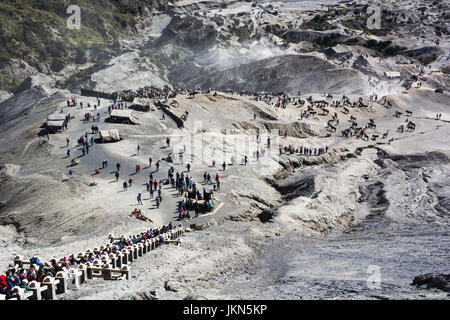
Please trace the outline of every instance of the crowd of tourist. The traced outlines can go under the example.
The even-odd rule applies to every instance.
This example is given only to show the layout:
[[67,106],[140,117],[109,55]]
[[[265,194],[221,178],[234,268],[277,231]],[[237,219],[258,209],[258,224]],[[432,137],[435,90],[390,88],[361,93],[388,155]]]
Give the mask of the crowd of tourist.
[[[29,284],[32,280],[41,283],[47,277],[55,277],[58,272],[65,272],[70,280],[73,275],[69,272],[69,268],[97,260],[101,261],[102,257],[107,257],[111,253],[116,254],[121,250],[134,244],[142,243],[148,239],[156,238],[160,245],[169,239],[165,239],[164,234],[174,229],[171,222],[166,226],[164,225],[160,228],[150,229],[143,233],[136,235],[121,238],[120,240],[112,241],[111,246],[105,248],[97,251],[88,253],[80,257],[72,254],[68,257],[64,257],[59,260],[53,259],[49,261],[42,261],[37,257],[31,257],[28,263],[22,263],[21,266],[17,265],[10,265],[6,273],[0,275],[0,294],[5,295],[7,300],[15,297],[13,291],[14,287],[24,288],[25,292],[29,292]],[[183,227],[180,223],[179,227]],[[25,268],[28,264],[29,268]]]
[[301,155],[315,156],[319,156],[324,154],[328,152],[328,146],[317,148],[310,148],[301,146],[297,148],[296,148],[290,144],[288,146],[280,147],[280,154],[291,154],[291,155],[295,153]]

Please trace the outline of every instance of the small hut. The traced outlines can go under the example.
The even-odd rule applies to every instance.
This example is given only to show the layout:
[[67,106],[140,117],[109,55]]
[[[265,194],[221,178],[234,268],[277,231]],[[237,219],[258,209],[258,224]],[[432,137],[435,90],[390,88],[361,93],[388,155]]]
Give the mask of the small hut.
[[153,104],[151,100],[152,99],[139,98],[135,97],[129,108],[138,111],[145,112],[149,112],[151,109],[154,109],[154,107],[152,108]]
[[113,123],[128,124],[139,124],[138,120],[133,115],[131,110],[112,110],[110,114],[109,122]]
[[102,143],[115,142],[122,140],[122,139],[118,131],[119,130],[113,129],[111,130],[100,130],[99,133]]
[[400,78],[401,76],[400,72],[396,71],[392,71],[390,72],[386,71],[385,73],[384,71],[384,76],[390,79]]
[[46,127],[51,131],[55,132],[59,130],[62,130],[64,123],[66,119],[67,114],[66,114],[62,112],[56,112],[52,114],[50,114],[47,118]]
[[61,130],[62,130],[64,122],[59,120],[57,121],[48,121],[46,122],[46,126],[50,131],[55,132]]

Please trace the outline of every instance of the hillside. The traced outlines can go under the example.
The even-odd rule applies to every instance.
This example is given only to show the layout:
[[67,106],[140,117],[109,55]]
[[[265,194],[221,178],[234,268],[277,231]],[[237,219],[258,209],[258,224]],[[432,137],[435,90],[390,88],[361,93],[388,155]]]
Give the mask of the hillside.
[[[69,256],[69,272],[90,260],[103,275],[85,281],[78,289],[72,280],[68,292],[58,294],[58,300],[177,299],[292,299],[449,299],[448,291],[418,284],[448,277],[450,231],[450,93],[450,41],[447,22],[450,5],[442,0],[397,0],[388,8],[382,0],[369,1],[382,7],[383,23],[377,31],[366,27],[368,3],[349,0],[220,0],[140,1],[141,6],[124,5],[140,0],[69,1],[82,7],[81,30],[69,30],[65,25],[67,0],[6,1],[0,4],[1,49],[0,144],[0,273],[6,273],[17,254],[27,260],[35,256],[44,262]],[[110,281],[108,271],[118,250],[131,249],[143,231],[162,245],[137,258],[127,254],[132,274],[125,281]],[[165,241],[155,227],[180,226],[186,231],[175,241]],[[5,292],[15,299],[20,290],[9,284]]]
[[118,40],[122,37],[137,32],[136,25],[141,17],[149,14],[151,10],[165,1],[159,1],[147,0],[136,2],[136,5],[126,5],[127,2],[119,0],[72,0],[69,5],[78,5],[81,9],[81,29],[68,29],[67,20],[71,15],[67,13],[68,4],[60,0],[6,0],[0,2],[0,90],[13,91],[23,79],[32,74],[39,73],[50,74],[59,72],[69,64],[76,64],[80,65],[90,62],[100,65],[108,60],[112,56],[118,54],[120,47]]

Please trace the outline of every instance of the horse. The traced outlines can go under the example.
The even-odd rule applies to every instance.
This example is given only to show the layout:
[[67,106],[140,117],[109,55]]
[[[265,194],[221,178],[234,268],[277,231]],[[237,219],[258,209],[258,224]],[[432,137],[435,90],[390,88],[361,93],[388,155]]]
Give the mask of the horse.
[[337,130],[335,126],[331,125],[328,121],[327,129],[332,129],[329,131],[336,132],[336,130]]
[[346,130],[341,131],[343,137],[349,138],[347,137],[349,137],[349,133],[348,129],[344,129]]
[[414,131],[416,126],[413,122],[409,121],[411,122],[408,122],[407,127],[408,131]]
[[195,91],[190,91],[188,94],[188,98],[192,99],[196,97],[194,96],[199,92]]

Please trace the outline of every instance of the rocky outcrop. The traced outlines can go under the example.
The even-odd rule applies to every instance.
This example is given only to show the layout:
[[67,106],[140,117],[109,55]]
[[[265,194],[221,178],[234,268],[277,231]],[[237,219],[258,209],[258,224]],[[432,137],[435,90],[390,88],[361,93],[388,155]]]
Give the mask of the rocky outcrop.
[[32,79],[31,77],[27,77],[19,86],[19,87],[15,89],[14,94],[18,94],[26,90],[31,88],[32,86]]
[[188,295],[184,298],[182,299],[185,300],[206,300],[208,299],[203,296],[198,295],[194,294],[190,294]]
[[436,58],[444,53],[440,48],[436,47],[425,46],[425,47],[409,50],[405,51],[404,53],[406,56],[414,58],[425,64],[427,64],[432,62],[437,59]]
[[293,43],[299,43],[303,41],[307,41],[328,46],[331,47],[339,43],[342,43],[351,38],[349,36],[345,35],[335,32],[323,32],[308,30],[291,30],[282,35],[282,38],[288,42]]
[[167,280],[164,282],[164,286],[165,290],[174,292],[178,292],[179,290],[179,286],[175,283],[173,281]]
[[377,76],[377,74],[370,65],[368,61],[361,55],[359,55],[357,59],[356,59],[351,67],[357,70],[358,70],[364,74],[371,76]]
[[418,287],[424,287],[428,289],[432,289],[433,288],[441,290],[448,292],[450,292],[450,274],[443,274],[429,273],[422,275],[416,276],[411,284],[412,285],[414,285]]
[[136,294],[136,295],[131,298],[133,300],[158,300],[157,296],[156,298],[156,293],[155,291],[151,291],[149,292],[140,292]]
[[296,121],[291,123],[285,124],[287,123],[268,122],[264,123],[265,129],[270,132],[274,132],[278,131],[283,134],[287,131],[288,136],[299,138],[314,137],[321,135],[317,130],[313,129],[309,124],[302,122]]
[[190,15],[185,16],[175,15],[169,24],[164,30],[156,43],[157,46],[162,46],[171,43],[181,46],[185,46],[195,50],[202,50],[215,43],[217,35],[215,28],[212,24],[206,24],[204,20],[195,17]]
[[334,49],[332,48],[328,48],[322,51],[328,58],[335,59],[349,59],[353,57],[353,53],[350,51],[342,52],[338,52]]
[[311,173],[306,173],[299,176],[291,176],[286,179],[279,182],[273,185],[276,190],[282,194],[284,199],[287,200],[293,199],[293,198],[302,196],[303,197],[312,197],[315,192],[315,184],[314,177]]
[[282,26],[278,24],[266,24],[263,29],[266,33],[273,34],[277,36],[281,36],[287,31],[286,27]]

